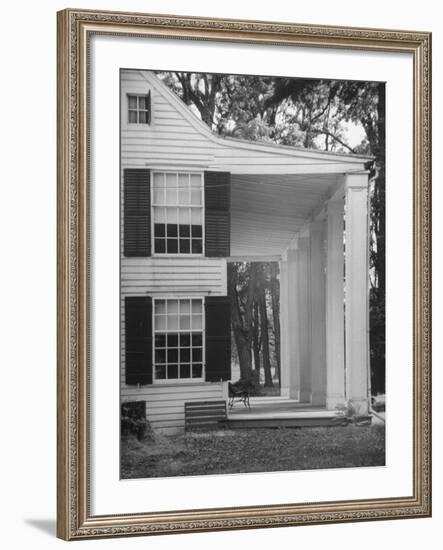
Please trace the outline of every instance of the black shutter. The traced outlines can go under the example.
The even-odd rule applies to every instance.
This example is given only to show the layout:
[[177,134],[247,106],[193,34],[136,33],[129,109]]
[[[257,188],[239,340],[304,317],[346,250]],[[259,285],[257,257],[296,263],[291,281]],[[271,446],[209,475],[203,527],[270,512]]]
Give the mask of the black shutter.
[[145,257],[151,255],[151,233],[150,204],[150,171],[147,169],[125,169],[124,173],[124,255],[127,257]]
[[228,297],[205,297],[206,349],[206,381],[212,381],[229,380],[231,376],[231,340],[230,303]]
[[125,297],[125,308],[126,362],[125,366],[126,374],[125,380],[128,385],[141,385],[152,384],[152,297]]
[[146,105],[147,113],[146,120],[147,124],[151,124],[151,91],[149,90],[146,96]]
[[205,182],[205,255],[208,257],[230,257],[230,172],[205,172],[204,176]]

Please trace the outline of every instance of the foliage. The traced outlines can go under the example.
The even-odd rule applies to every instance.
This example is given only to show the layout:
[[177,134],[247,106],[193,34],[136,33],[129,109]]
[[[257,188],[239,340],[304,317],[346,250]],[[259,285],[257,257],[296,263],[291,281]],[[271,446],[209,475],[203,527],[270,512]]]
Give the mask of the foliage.
[[137,401],[135,402],[124,402],[121,406],[121,432],[123,436],[135,435],[139,441],[146,438],[153,439],[153,434],[149,422],[146,418],[146,401]]
[[177,434],[169,436],[159,436],[154,445],[130,439],[122,442],[121,468],[122,478],[164,477],[193,475],[283,471],[370,466],[381,466],[385,464],[385,436],[384,427],[380,425],[368,426],[358,426],[353,424],[345,427],[293,429],[269,429],[229,430],[195,434]]
[[[319,80],[261,76],[191,73],[163,73],[158,76],[199,114],[212,130],[222,135],[258,141],[272,141],[276,143],[334,152],[347,152],[373,155],[375,162],[367,164],[371,171],[370,250],[370,280],[371,284],[370,311],[371,380],[373,392],[383,392],[385,384],[385,87],[383,82]],[[349,128],[360,131],[361,138],[358,144],[349,144]]]

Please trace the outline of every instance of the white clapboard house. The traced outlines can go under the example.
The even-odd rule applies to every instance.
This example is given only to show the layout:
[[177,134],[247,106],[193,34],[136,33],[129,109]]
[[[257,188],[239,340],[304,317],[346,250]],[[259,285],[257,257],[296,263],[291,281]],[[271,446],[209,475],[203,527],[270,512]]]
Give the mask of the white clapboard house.
[[231,363],[230,339],[230,308],[227,293],[227,263],[235,261],[278,261],[280,266],[281,336],[281,402],[286,400],[301,415],[300,404],[306,404],[306,411],[333,411],[349,402],[362,414],[368,413],[369,396],[368,355],[368,157],[329,153],[216,136],[153,72],[141,70],[121,70],[121,400],[146,402],[147,417],[154,428],[176,428],[184,426],[184,402],[226,400]]

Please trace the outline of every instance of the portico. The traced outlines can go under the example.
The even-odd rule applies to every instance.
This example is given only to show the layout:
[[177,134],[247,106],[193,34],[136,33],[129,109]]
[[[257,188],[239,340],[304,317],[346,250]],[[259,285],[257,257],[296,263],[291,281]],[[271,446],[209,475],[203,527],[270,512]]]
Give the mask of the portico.
[[[231,171],[231,261],[261,261],[278,260],[280,265],[281,397],[309,406],[333,411],[348,404],[356,414],[367,414],[369,405],[368,270],[368,172],[360,159],[360,165],[349,167],[344,173],[336,173],[330,162],[321,166],[322,174],[300,174],[301,166],[293,165],[294,174],[237,175]],[[344,155],[340,158],[349,161],[350,157]],[[332,157],[325,153],[322,160]]]

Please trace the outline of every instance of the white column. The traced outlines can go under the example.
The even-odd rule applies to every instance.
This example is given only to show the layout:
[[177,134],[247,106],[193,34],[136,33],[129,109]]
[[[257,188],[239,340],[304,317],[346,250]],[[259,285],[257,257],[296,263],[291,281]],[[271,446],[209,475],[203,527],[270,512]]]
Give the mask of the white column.
[[345,238],[345,291],[346,301],[345,316],[346,338],[346,390],[347,398],[352,404],[357,414],[368,414],[368,352],[369,348],[368,325],[368,314],[369,308],[368,289],[368,173],[360,174],[348,174],[345,179],[346,199]]
[[311,385],[312,396],[311,401],[313,405],[322,406],[326,406],[326,349],[325,294],[325,224],[324,220],[319,220],[311,223],[310,256],[310,296],[311,318],[310,354],[311,370]]
[[327,208],[326,230],[327,236],[326,263],[326,408],[333,411],[337,405],[343,405],[345,401],[345,376],[344,335],[345,331],[344,322],[344,202],[342,195],[328,201]]
[[298,249],[289,249],[287,252],[287,265],[288,269],[287,273],[288,277],[287,279],[288,283],[287,303],[288,313],[286,330],[289,373],[289,397],[293,399],[300,399],[300,367],[299,344],[299,331],[298,300],[299,295],[298,288]]
[[281,396],[289,397],[289,387],[290,383],[289,372],[290,367],[289,354],[289,344],[290,338],[288,332],[289,323],[288,310],[288,262],[285,254],[279,264],[280,274],[280,358]]
[[298,344],[300,379],[300,391],[299,398],[300,402],[311,402],[311,360],[310,362],[311,342],[310,287],[310,233],[305,234],[298,239],[297,269],[298,279]]

